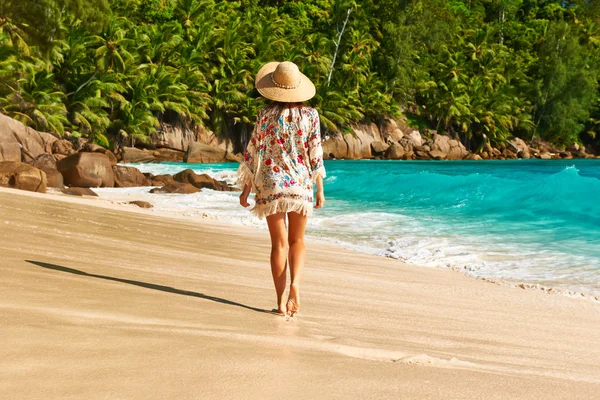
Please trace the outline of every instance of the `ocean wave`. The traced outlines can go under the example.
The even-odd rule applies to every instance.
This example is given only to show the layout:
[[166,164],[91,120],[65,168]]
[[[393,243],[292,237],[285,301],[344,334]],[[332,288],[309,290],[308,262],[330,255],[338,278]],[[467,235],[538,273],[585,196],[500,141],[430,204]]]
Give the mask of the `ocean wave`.
[[[327,207],[316,211],[308,224],[307,232],[313,239],[335,242],[356,250],[396,258],[415,265],[460,269],[474,276],[537,283],[600,294],[600,212],[594,200],[600,196],[600,163],[547,164],[534,162],[516,163],[444,163],[338,162],[326,164],[329,176],[326,180]],[[159,209],[198,215],[205,213],[235,223],[265,228],[264,224],[238,205],[237,195],[205,190],[195,195],[155,195],[149,200]],[[229,182],[236,180],[235,164],[193,165],[196,173],[206,173]],[[189,166],[185,164],[149,164],[144,166],[146,173],[175,173]]]

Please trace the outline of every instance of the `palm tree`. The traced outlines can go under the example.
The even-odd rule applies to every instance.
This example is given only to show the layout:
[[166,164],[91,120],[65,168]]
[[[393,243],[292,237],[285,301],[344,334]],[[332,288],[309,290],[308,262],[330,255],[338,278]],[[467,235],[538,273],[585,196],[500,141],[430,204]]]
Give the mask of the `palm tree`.
[[116,18],[109,23],[103,34],[94,36],[96,49],[95,54],[97,66],[100,71],[105,72],[113,71],[117,72],[121,72],[125,71],[127,62],[133,60],[133,57],[127,48],[133,45],[134,41],[126,36],[128,23],[126,19],[122,18]]

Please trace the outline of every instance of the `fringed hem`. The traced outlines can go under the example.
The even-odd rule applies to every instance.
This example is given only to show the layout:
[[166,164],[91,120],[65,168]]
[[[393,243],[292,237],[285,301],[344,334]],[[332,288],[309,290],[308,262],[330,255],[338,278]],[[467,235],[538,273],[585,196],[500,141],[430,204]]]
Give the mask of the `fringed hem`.
[[245,185],[248,184],[254,187],[254,175],[250,169],[246,164],[247,163],[242,162],[239,167],[237,171],[238,174],[237,183],[242,189],[243,190]]
[[256,215],[260,220],[271,215],[279,213],[284,213],[295,212],[308,217],[312,215],[313,209],[313,204],[310,202],[285,199],[279,199],[264,205],[258,205],[251,209],[251,212]]
[[315,183],[319,175],[322,179],[326,178],[326,172],[324,167],[321,167],[316,170],[312,172],[312,179]]

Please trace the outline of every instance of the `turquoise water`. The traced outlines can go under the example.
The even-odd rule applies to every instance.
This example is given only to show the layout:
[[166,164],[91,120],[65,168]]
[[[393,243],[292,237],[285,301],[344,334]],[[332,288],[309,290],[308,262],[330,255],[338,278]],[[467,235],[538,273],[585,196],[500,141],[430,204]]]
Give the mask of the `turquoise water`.
[[[459,268],[472,275],[536,283],[600,295],[600,160],[520,160],[516,161],[440,162],[414,161],[326,161],[328,176],[325,181],[328,204],[310,220],[308,230],[313,237],[339,242],[355,249],[400,259],[417,265]],[[221,217],[262,225],[237,205],[237,198],[231,194],[213,194],[212,198],[202,197],[201,203],[208,213],[212,210]],[[236,165],[230,164],[193,165],[198,172],[208,172],[229,180],[234,180]],[[145,171],[173,173],[191,166],[187,164],[167,163],[159,165],[135,165]],[[188,202],[181,207],[194,207]]]

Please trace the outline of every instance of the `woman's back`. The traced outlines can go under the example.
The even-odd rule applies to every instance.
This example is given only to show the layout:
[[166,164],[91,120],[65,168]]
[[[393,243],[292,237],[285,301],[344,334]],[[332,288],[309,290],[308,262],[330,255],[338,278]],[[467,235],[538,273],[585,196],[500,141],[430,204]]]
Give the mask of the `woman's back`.
[[[313,188],[313,181],[318,176],[325,177],[323,164],[318,112],[314,109],[300,104],[276,102],[263,108],[259,113],[253,134],[244,156],[244,162],[248,168],[245,172],[253,174],[252,181],[256,191],[254,213],[261,218],[278,212],[298,212],[304,215],[312,214]],[[243,177],[246,181],[251,178]]]

